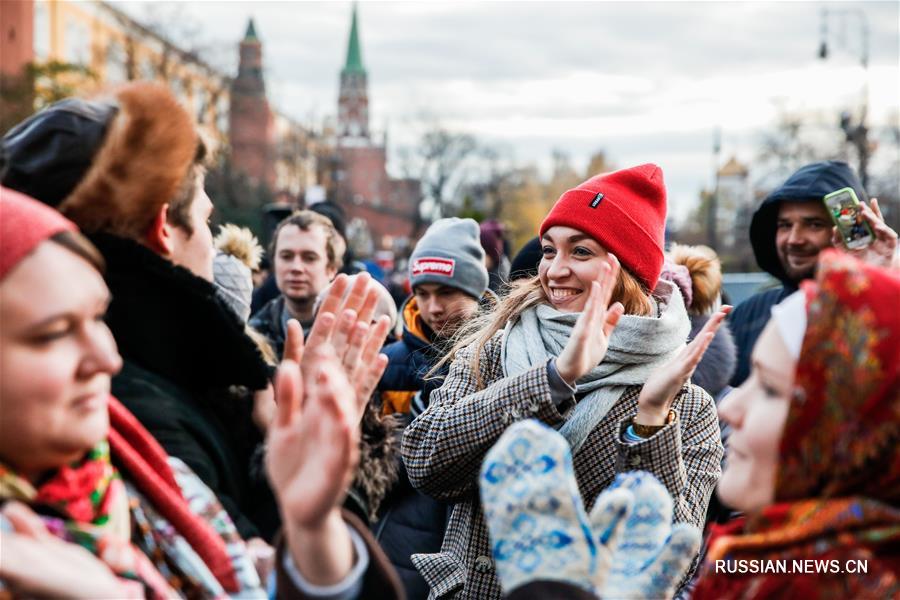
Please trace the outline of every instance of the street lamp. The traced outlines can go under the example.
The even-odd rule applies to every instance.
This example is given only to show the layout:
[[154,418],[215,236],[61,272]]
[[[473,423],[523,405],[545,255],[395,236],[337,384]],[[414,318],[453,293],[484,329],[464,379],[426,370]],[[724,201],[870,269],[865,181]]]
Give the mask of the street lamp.
[[859,175],[864,188],[868,187],[868,162],[870,151],[866,121],[868,109],[868,79],[869,45],[869,28],[865,12],[858,8],[842,9],[831,9],[823,8],[821,12],[821,37],[818,55],[821,60],[827,59],[829,54],[828,39],[828,17],[836,17],[842,19],[857,18],[860,26],[860,63],[865,72],[864,77],[862,95],[862,104],[858,123],[854,123],[849,111],[842,111],[840,118],[840,125],[845,134],[846,142],[851,143],[857,150],[859,161]]

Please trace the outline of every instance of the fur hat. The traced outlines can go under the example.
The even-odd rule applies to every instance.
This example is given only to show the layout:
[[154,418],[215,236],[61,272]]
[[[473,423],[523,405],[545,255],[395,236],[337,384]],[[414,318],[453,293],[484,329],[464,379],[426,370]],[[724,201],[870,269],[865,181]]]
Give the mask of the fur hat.
[[[66,100],[41,111],[12,130],[3,140],[4,180],[14,187],[27,184],[29,193],[38,199],[55,206],[87,233],[105,232],[133,239],[143,238],[163,204],[169,203],[189,184],[188,175],[203,148],[193,119],[165,85],[136,81],[117,89],[112,101]],[[55,174],[61,170],[67,174],[63,181]]]
[[704,245],[688,245],[672,244],[667,257],[675,265],[684,267],[689,276],[688,283],[691,289],[685,290],[681,282],[677,280],[677,275],[669,278],[682,288],[689,314],[694,315],[710,314],[716,310],[721,303],[722,278],[721,265],[718,257],[714,250]]

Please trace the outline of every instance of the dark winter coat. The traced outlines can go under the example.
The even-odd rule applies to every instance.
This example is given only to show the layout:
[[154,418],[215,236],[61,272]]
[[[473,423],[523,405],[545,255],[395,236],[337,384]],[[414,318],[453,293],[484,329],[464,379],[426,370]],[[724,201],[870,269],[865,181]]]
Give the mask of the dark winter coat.
[[775,240],[777,219],[780,205],[784,202],[822,202],[825,195],[846,187],[853,187],[859,200],[865,203],[867,195],[855,173],[846,163],[838,161],[824,161],[805,166],[792,175],[766,198],[751,218],[750,239],[756,260],[760,268],[774,276],[782,283],[781,287],[761,292],[749,298],[736,307],[728,317],[728,323],[738,349],[737,368],[731,380],[731,386],[739,386],[750,374],[750,357],[754,346],[770,317],[772,307],[798,289],[798,283],[790,280],[778,257]]
[[91,236],[107,262],[106,280],[113,298],[106,318],[125,363],[122,370],[112,381],[112,392],[137,418],[172,456],[180,458],[212,489],[234,521],[244,540],[259,535],[253,513],[276,511],[270,492],[250,481],[250,458],[261,438],[251,419],[252,405],[235,388],[261,389],[266,386],[268,369],[253,341],[245,335],[242,322],[217,296],[213,284],[176,265],[134,241],[105,234]]
[[279,295],[268,302],[249,319],[249,325],[264,336],[272,347],[279,359],[283,358],[283,353],[286,334],[287,313],[285,309],[285,299],[283,295]]
[[418,407],[417,413],[424,411],[431,393],[441,385],[442,381],[440,377],[447,373],[445,368],[437,377],[426,380],[425,376],[441,358],[443,349],[434,334],[421,320],[414,295],[405,301],[400,312],[404,327],[401,339],[383,348],[381,352],[388,356],[389,362],[377,387],[383,403],[385,413],[409,413],[414,402]]
[[[408,597],[412,600],[425,599],[428,595],[429,587],[413,565],[411,554],[439,552],[450,513],[450,504],[425,495],[413,488],[398,452],[397,461],[399,471],[396,482],[381,503],[378,520],[373,527],[376,537],[400,576]],[[382,351],[389,357],[389,363],[378,386],[384,411],[395,414],[403,426],[426,408],[432,391],[441,386],[441,380],[424,380],[425,376],[441,357],[440,349],[433,341],[435,336],[421,320],[415,298],[410,297],[400,311],[405,324],[402,339],[385,347]],[[404,427],[397,429],[397,445]]]
[[[733,337],[726,326],[717,331],[691,377],[691,382],[705,390],[718,402],[722,394],[730,389],[729,381],[735,369],[736,363],[736,349]],[[690,339],[694,338],[708,321],[711,315],[695,315],[690,317],[691,325]]]

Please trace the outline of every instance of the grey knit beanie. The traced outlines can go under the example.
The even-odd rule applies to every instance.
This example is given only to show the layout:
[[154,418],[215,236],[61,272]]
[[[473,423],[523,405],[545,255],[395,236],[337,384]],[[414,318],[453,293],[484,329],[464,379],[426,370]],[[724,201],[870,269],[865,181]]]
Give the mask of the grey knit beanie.
[[249,267],[236,257],[220,251],[216,254],[213,264],[214,281],[220,296],[226,303],[243,321],[247,321],[250,315],[253,288],[252,279],[252,273]]
[[416,246],[409,260],[410,283],[413,290],[417,285],[429,283],[445,285],[459,289],[477,299],[482,297],[488,286],[488,275],[484,260],[485,254],[480,242],[480,232],[478,224],[472,219],[462,219],[453,217],[439,220],[430,226]]

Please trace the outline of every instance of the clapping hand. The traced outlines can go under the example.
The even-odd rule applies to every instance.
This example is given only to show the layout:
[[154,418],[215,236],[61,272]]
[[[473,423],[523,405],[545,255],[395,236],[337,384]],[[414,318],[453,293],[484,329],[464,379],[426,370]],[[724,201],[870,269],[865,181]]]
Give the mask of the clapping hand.
[[371,324],[379,296],[372,286],[377,285],[368,274],[362,273],[356,277],[350,290],[347,276],[342,274],[337,277],[320,305],[317,316],[304,344],[302,329],[296,320],[289,320],[285,346],[284,358],[299,364],[305,378],[312,377],[311,362],[304,360],[304,355],[329,346],[340,360],[346,376],[353,386],[357,401],[356,408],[357,420],[362,417],[366,403],[373,392],[387,363],[387,357],[378,353],[390,328],[390,319],[384,315]]
[[672,359],[655,370],[646,381],[640,393],[638,401],[638,411],[635,421],[643,425],[660,425],[664,424],[673,400],[692,375],[731,307],[726,305],[712,316],[693,340],[675,355]]
[[[353,566],[354,554],[351,539],[340,513],[340,505],[351,481],[358,458],[359,424],[365,406],[387,363],[386,357],[378,353],[389,326],[386,316],[370,326],[375,304],[375,292],[368,288],[370,277],[358,277],[344,301],[340,300],[347,288],[347,277],[339,276],[322,305],[305,344],[299,322],[289,321],[285,350],[285,359],[279,367],[275,384],[276,416],[269,429],[266,460],[270,480],[281,510],[286,540],[296,566],[309,582],[318,585],[331,585],[344,578]],[[340,321],[332,311],[339,311]]]
[[592,282],[587,301],[573,328],[572,333],[565,347],[556,361],[556,367],[561,377],[571,385],[602,361],[606,354],[610,336],[624,311],[623,305],[618,302],[609,307],[610,299],[617,280],[620,267],[616,257],[610,254],[603,268],[599,281]]
[[837,228],[833,227],[832,238],[832,244],[838,248],[842,248],[859,259],[870,264],[884,268],[890,268],[895,260],[898,243],[898,234],[885,223],[877,199],[871,198],[869,206],[862,201],[859,206],[863,216],[870,226],[874,234],[874,240],[867,246],[856,249],[847,249]]

